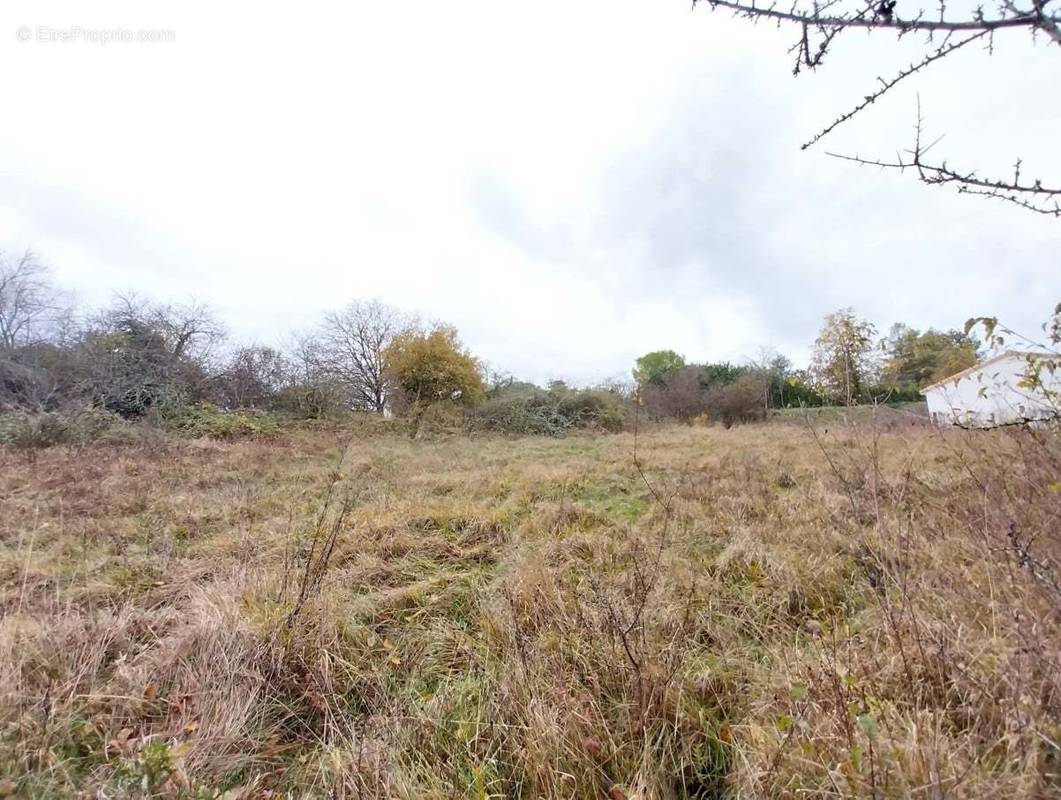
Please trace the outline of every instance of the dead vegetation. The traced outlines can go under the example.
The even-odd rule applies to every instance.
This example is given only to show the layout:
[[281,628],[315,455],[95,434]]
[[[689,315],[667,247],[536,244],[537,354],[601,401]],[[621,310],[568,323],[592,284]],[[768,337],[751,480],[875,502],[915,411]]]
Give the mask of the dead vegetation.
[[175,439],[43,450],[31,461],[0,453],[0,790],[25,796],[718,798],[723,797],[1045,797],[1059,794],[1059,538],[1061,445],[1046,431],[977,434],[835,422],[827,426],[662,427],[640,435],[635,463],[633,435],[415,440],[396,434],[318,429],[226,443]]

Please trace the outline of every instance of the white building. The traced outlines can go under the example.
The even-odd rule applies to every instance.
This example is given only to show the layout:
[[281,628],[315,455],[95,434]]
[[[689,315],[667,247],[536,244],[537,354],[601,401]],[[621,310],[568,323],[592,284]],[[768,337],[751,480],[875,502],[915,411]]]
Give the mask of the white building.
[[955,424],[972,427],[988,427],[1023,421],[1055,419],[1061,416],[1061,358],[1048,353],[1006,351],[977,365],[950,376],[921,390],[926,399],[930,418],[939,424]]

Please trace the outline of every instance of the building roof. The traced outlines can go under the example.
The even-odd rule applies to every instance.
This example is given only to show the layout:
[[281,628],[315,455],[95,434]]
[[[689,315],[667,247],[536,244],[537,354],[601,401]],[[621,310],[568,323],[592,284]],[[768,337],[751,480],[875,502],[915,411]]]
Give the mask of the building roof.
[[1043,357],[1054,357],[1052,353],[1039,351],[1029,351],[1007,350],[978,364],[963,370],[922,388],[919,393],[924,394],[929,391],[940,387],[944,384],[952,382],[956,383],[968,375],[996,363],[1013,358],[1028,359]]

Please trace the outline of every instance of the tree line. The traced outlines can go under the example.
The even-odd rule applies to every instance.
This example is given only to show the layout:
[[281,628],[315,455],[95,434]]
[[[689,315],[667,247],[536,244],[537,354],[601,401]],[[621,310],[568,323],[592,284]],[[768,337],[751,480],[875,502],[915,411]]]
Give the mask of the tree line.
[[80,310],[52,283],[49,271],[31,251],[13,259],[0,253],[0,407],[49,411],[82,402],[129,419],[187,404],[212,403],[221,407],[285,411],[306,416],[319,416],[339,408],[383,413],[442,400],[469,405],[485,396],[484,366],[463,346],[454,327],[439,323],[427,325],[378,301],[356,301],[325,316],[315,328],[294,335],[290,346],[282,349],[261,345],[226,346],[226,329],[213,311],[202,302],[158,303],[133,294],[118,295],[104,309]]
[[918,331],[898,323],[880,340],[873,325],[844,309],[828,316],[817,340],[811,365],[798,371],[785,356],[767,350],[749,364],[688,364],[676,351],[655,351],[636,360],[633,385],[621,381],[589,389],[574,389],[559,381],[545,388],[490,370],[466,348],[454,326],[438,322],[429,324],[376,300],[356,301],[324,315],[316,326],[293,335],[287,347],[229,344],[223,324],[208,306],[196,301],[161,304],[133,294],[118,295],[102,309],[79,309],[53,282],[49,271],[31,251],[14,258],[0,253],[0,410],[51,411],[78,406],[95,408],[128,419],[159,417],[194,405],[276,412],[308,418],[349,410],[413,417],[441,404],[461,411],[482,429],[555,434],[576,427],[619,428],[636,399],[649,417],[689,419],[705,415],[728,424],[759,418],[770,408],[913,399],[924,384],[976,362],[980,342],[960,332]]
[[797,370],[787,357],[767,349],[746,364],[716,363],[687,364],[683,356],[672,350],[655,351],[638,358],[633,373],[643,405],[651,416],[690,419],[705,415],[728,423],[764,417],[771,408],[919,401],[922,387],[976,364],[981,355],[981,342],[967,332],[955,330],[918,330],[900,322],[893,325],[886,336],[879,337],[875,325],[856,316],[852,309],[842,309],[827,315],[813,348],[809,366]]

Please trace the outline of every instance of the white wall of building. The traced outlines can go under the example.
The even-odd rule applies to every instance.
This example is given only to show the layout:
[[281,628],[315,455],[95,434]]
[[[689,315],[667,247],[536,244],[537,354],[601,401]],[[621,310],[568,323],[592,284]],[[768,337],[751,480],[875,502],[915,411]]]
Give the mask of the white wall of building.
[[1040,372],[1040,379],[1046,390],[1019,386],[1029,371],[1028,355],[1015,353],[988,360],[981,366],[923,390],[931,418],[941,424],[959,424],[975,426],[990,426],[1023,420],[1052,418],[1061,414],[1061,370],[1052,373],[1045,367]]

